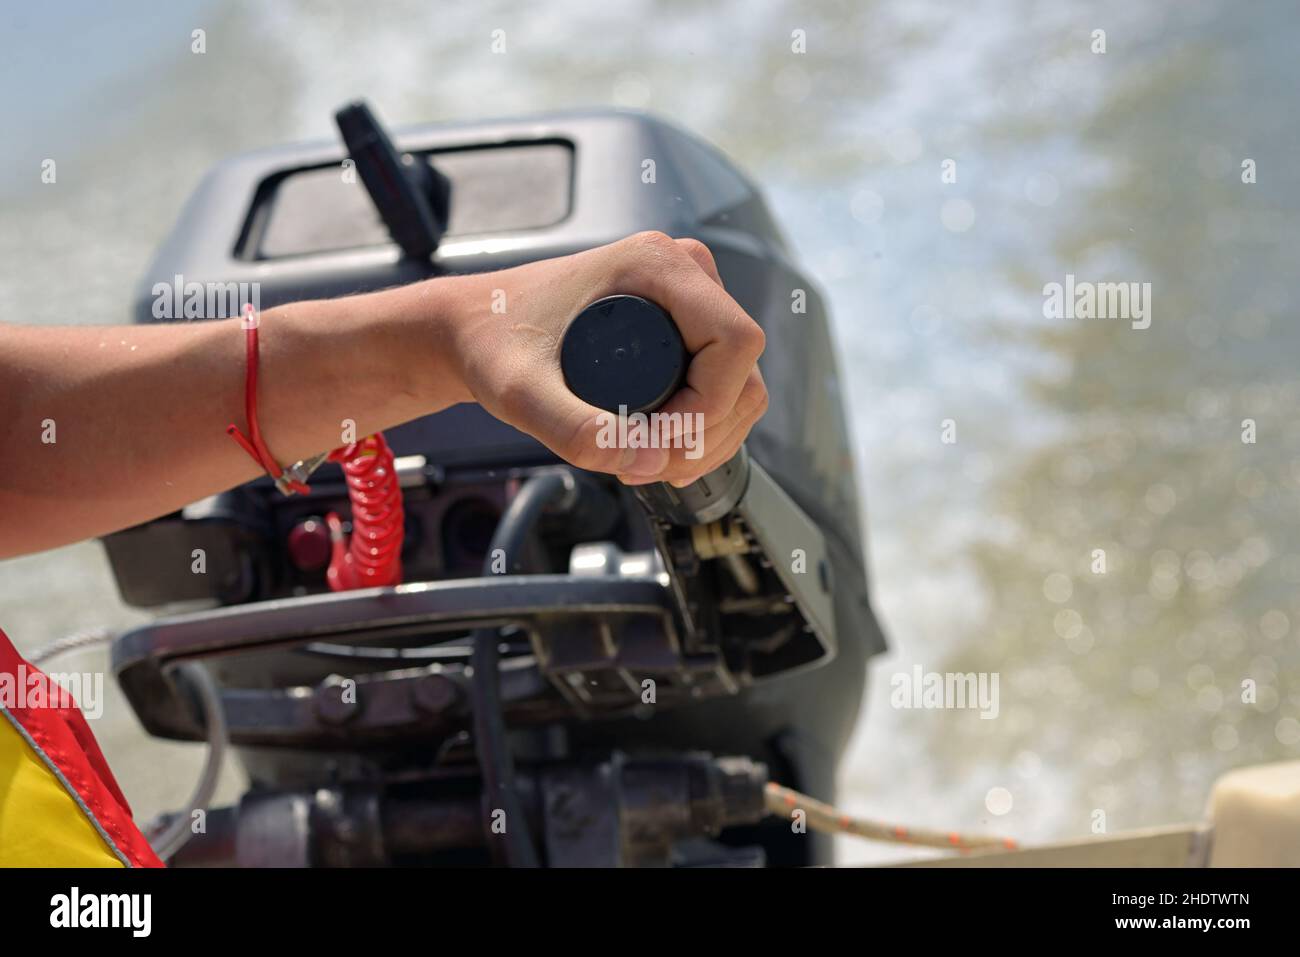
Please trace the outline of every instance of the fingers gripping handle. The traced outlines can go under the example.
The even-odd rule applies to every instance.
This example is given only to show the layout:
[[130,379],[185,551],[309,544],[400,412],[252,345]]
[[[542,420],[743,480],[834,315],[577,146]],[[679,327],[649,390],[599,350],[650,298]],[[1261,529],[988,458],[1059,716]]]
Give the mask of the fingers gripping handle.
[[[561,345],[561,368],[570,391],[590,404],[618,415],[651,414],[666,402],[683,384],[690,358],[680,334],[668,313],[647,299],[628,295],[614,295],[598,300],[581,311],[567,327]],[[716,521],[732,510],[745,494],[749,475],[748,456],[743,446],[733,458],[683,489],[664,482],[635,487],[637,496],[649,511],[672,524],[693,525]]]

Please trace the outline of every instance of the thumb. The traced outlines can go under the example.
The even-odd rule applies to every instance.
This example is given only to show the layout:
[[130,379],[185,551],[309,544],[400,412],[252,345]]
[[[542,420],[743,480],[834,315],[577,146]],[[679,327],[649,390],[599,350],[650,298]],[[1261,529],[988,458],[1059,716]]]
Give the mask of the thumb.
[[590,405],[572,394],[562,377],[558,376],[540,385],[530,421],[523,427],[563,459],[576,467],[591,471],[648,478],[659,475],[670,463],[670,451],[664,448],[629,448],[627,431],[617,414]]

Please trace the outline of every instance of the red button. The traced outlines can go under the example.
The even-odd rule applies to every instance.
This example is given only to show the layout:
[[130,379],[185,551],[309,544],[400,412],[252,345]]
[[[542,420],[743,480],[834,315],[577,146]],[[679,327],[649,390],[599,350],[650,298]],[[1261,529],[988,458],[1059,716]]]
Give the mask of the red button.
[[288,548],[291,561],[299,569],[305,571],[313,571],[324,567],[329,562],[331,551],[331,543],[328,530],[323,522],[311,518],[300,523],[290,531],[288,538]]

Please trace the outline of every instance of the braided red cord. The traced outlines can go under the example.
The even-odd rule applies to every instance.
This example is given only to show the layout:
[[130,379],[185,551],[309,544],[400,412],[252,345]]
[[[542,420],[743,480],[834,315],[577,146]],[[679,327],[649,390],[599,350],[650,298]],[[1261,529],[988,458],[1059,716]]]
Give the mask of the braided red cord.
[[[404,535],[404,516],[401,490],[396,473],[393,454],[380,432],[332,451],[328,459],[342,465],[352,510],[353,532],[349,541],[343,530],[341,517],[332,512],[325,517],[333,540],[332,555],[326,578],[333,591],[400,584],[402,576],[401,551]],[[279,484],[299,494],[310,494],[310,488],[303,482],[287,477],[263,441],[257,416],[258,346],[258,317],[251,303],[245,306],[246,352],[245,409],[250,439],[231,423],[226,432]]]

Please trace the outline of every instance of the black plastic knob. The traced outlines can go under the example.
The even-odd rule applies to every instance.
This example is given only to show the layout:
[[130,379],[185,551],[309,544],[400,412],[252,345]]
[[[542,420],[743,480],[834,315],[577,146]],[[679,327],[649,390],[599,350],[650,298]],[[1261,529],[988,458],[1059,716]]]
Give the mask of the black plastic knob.
[[[579,313],[566,330],[561,345],[561,366],[567,385],[574,394],[594,406],[616,414],[650,413],[662,405],[682,386],[690,357],[670,314],[644,298],[628,295],[614,295],[594,302]],[[679,489],[663,482],[637,486],[634,492],[648,512],[673,525],[695,525],[717,521],[730,512],[745,497],[750,473],[748,456],[743,446],[733,458],[690,485]]]
[[629,295],[614,295],[596,301],[578,313],[566,330],[561,347],[561,366],[568,387],[578,398],[606,411],[629,414],[656,410],[682,386],[689,359],[681,336],[670,316],[659,306],[643,298]]

